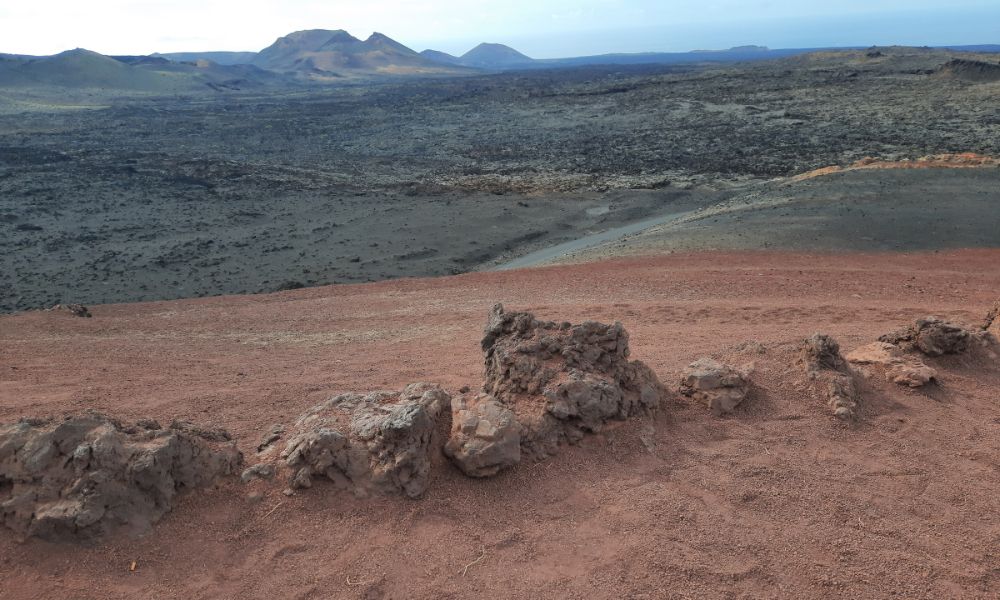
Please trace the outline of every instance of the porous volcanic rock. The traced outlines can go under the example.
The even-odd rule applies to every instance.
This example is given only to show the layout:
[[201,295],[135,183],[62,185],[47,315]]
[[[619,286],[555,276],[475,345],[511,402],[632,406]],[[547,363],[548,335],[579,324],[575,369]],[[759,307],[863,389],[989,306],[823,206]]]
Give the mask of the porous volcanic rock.
[[827,334],[817,333],[805,340],[800,349],[800,359],[806,365],[808,372],[819,372],[825,370],[843,371],[847,364],[840,352],[840,347],[838,342]]
[[961,326],[944,321],[936,317],[931,316],[917,320],[913,325],[879,337],[879,341],[899,346],[905,350],[917,350],[928,356],[937,357],[947,354],[959,354],[968,350],[972,336],[970,332]]
[[923,386],[935,380],[937,375],[936,371],[914,356],[908,356],[897,346],[884,342],[874,342],[854,350],[846,355],[846,359],[853,364],[868,365],[877,365],[884,368],[887,379],[897,384],[915,388]]
[[746,399],[749,389],[749,381],[743,373],[732,367],[710,358],[702,358],[688,366],[683,375],[680,387],[681,393],[707,405],[715,416],[731,413],[736,407]]
[[218,478],[237,473],[243,458],[223,430],[202,430],[189,424],[176,422],[166,429],[151,421],[141,421],[137,426],[127,427],[112,418],[96,413],[88,413],[63,420],[23,420],[11,425],[0,426],[0,518],[5,525],[22,535],[58,540],[91,538],[125,525],[140,533],[171,509],[173,499],[180,491],[209,485]]
[[576,442],[586,433],[599,431],[606,421],[625,419],[642,411],[657,407],[666,391],[650,368],[638,361],[629,361],[629,337],[621,322],[610,325],[594,322],[585,322],[579,325],[541,321],[528,312],[506,312],[499,303],[492,309],[482,342],[485,359],[485,378],[483,391],[511,410],[522,427],[521,440],[522,451],[528,455],[541,458],[554,453],[561,441]]
[[827,334],[817,333],[804,341],[800,349],[799,362],[804,365],[809,378],[824,385],[828,402],[837,417],[847,421],[855,416],[860,397],[847,361],[841,356],[839,343]]
[[982,329],[992,334],[997,338],[1000,339],[1000,301],[997,301],[987,315],[986,319]]
[[444,448],[446,455],[467,475],[474,477],[488,477],[494,475],[504,468],[520,463],[520,426],[512,412],[490,395],[480,394],[472,398],[458,396],[452,399],[452,429],[450,437]]
[[334,397],[314,407],[302,415],[291,428],[287,444],[280,456],[292,470],[291,488],[311,488],[313,476],[326,476],[340,488],[350,490],[359,496],[371,493],[402,493],[412,498],[422,496],[428,485],[438,416],[450,405],[451,396],[436,385],[425,383],[410,384],[401,392],[377,392],[366,394],[345,394]]

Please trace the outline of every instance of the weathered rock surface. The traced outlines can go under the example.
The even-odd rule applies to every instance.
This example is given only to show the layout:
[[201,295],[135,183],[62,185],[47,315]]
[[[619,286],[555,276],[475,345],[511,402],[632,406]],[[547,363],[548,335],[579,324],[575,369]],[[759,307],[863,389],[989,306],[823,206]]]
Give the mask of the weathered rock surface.
[[936,371],[914,356],[908,356],[897,346],[884,342],[875,342],[849,352],[846,357],[850,363],[864,365],[877,365],[884,368],[887,379],[897,384],[915,388],[923,386],[935,380],[937,375]]
[[655,375],[644,363],[629,360],[628,334],[620,323],[609,325],[589,321],[578,325],[540,321],[528,312],[505,312],[501,305],[496,305],[491,312],[482,343],[485,356],[485,378],[483,390],[513,412],[521,427],[522,452],[540,457],[553,453],[562,441],[578,441],[585,433],[599,431],[607,420],[624,419],[643,410],[657,407],[666,391]]
[[928,356],[937,357],[947,354],[959,354],[968,350],[972,336],[969,331],[958,325],[946,322],[936,317],[927,317],[922,319],[918,319],[915,324],[906,328],[881,336],[878,340],[898,346],[905,350],[917,350]]
[[488,477],[494,475],[504,468],[518,464],[521,458],[520,445],[520,427],[512,411],[504,406],[491,396],[481,393],[472,399],[462,396],[452,398],[452,428],[451,435],[445,447],[445,453],[467,475],[474,477]]
[[860,398],[854,379],[847,362],[840,352],[839,343],[828,335],[816,333],[802,343],[799,362],[804,365],[808,376],[824,385],[829,404],[837,417],[847,420],[855,417]]
[[819,372],[825,370],[832,370],[841,371],[845,369],[847,364],[840,352],[840,347],[838,342],[828,335],[817,333],[803,342],[800,351],[800,359],[806,365],[808,372]]
[[202,430],[185,423],[175,423],[166,429],[151,421],[144,421],[134,427],[127,427],[104,415],[89,413],[60,421],[26,420],[0,427],[0,518],[4,524],[20,534],[54,540],[89,538],[126,525],[141,533],[170,509],[174,498],[182,490],[206,486],[220,477],[237,473],[243,459],[223,430]]
[[706,403],[714,415],[719,416],[730,413],[747,398],[749,390],[749,381],[743,373],[732,367],[709,358],[702,358],[690,365],[684,372],[680,386],[681,393],[698,401]]
[[996,303],[987,315],[986,319],[983,326],[983,329],[991,334],[998,339],[1000,339],[1000,300]]
[[402,392],[378,392],[367,394],[346,394],[334,397],[304,413],[291,428],[286,446],[280,455],[292,470],[291,488],[311,488],[313,476],[325,476],[341,488],[350,490],[359,495],[371,493],[402,493],[410,497],[419,497],[427,489],[431,464],[431,453],[439,415],[450,406],[450,396],[438,386],[424,383],[408,385]]

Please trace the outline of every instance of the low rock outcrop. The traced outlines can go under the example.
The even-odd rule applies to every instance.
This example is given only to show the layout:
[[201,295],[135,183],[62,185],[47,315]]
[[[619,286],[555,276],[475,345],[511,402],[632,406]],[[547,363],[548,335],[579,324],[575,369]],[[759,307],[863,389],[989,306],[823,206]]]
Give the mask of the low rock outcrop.
[[838,342],[828,335],[817,333],[804,341],[800,349],[799,362],[805,367],[807,375],[824,386],[828,402],[837,417],[847,420],[855,417],[860,398],[854,379],[846,360],[841,354]]
[[485,378],[483,391],[512,412],[521,426],[521,448],[527,455],[542,457],[552,454],[563,441],[576,442],[586,433],[599,431],[606,421],[624,419],[641,411],[656,408],[665,394],[665,389],[651,370],[641,362],[629,360],[629,336],[620,323],[609,325],[589,321],[578,325],[540,321],[528,312],[505,312],[501,305],[496,305],[491,312],[482,343],[485,359]]
[[75,316],[83,318],[91,318],[92,314],[86,306],[79,304],[57,304],[48,309],[51,311],[56,311],[67,312]]
[[42,420],[23,420],[12,425],[0,426],[0,521],[21,535],[56,540],[89,538],[126,525],[140,533],[170,510],[175,497],[180,491],[209,485],[218,478],[237,473],[243,458],[223,430],[201,430],[189,424],[176,422],[164,429],[153,421],[142,421],[130,428],[104,415],[88,413],[60,421]]
[[959,354],[965,352],[969,349],[972,336],[969,331],[958,325],[931,316],[917,320],[915,324],[880,337],[879,341],[898,346],[906,351],[916,350],[930,357],[937,357],[949,354]]
[[749,381],[745,374],[732,367],[709,358],[702,358],[690,365],[684,372],[680,386],[681,393],[707,405],[715,416],[731,413],[734,409],[746,399],[749,391]]
[[847,354],[846,358],[851,364],[868,365],[876,365],[885,369],[885,373],[888,380],[900,385],[916,388],[923,386],[935,380],[937,375],[936,371],[914,356],[908,356],[897,346],[884,342],[875,342],[859,348]]
[[493,397],[485,394],[480,394],[472,398],[461,396],[452,399],[452,429],[450,437],[444,449],[448,457],[467,475],[474,477],[487,477],[495,475],[501,470],[520,463],[521,428],[512,411],[504,406]]
[[401,393],[383,392],[339,395],[305,412],[290,429],[288,441],[280,456],[292,471],[290,484],[292,488],[311,488],[313,476],[322,476],[331,480],[340,488],[350,490],[359,495],[371,493],[402,493],[412,498],[421,496],[428,486],[438,416],[450,406],[450,395],[436,385],[421,383],[408,386]]

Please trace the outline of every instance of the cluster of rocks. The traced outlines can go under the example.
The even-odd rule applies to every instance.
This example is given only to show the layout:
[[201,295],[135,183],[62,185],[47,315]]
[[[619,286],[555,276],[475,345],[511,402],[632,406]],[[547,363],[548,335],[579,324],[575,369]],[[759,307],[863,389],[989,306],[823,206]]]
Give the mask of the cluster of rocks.
[[[492,309],[482,342],[486,368],[482,390],[453,396],[435,384],[417,382],[398,392],[338,395],[306,411],[288,427],[277,425],[263,435],[254,465],[242,472],[244,483],[286,474],[289,493],[312,486],[317,476],[359,496],[382,493],[419,497],[426,491],[438,456],[446,456],[468,477],[490,477],[525,460],[549,457],[560,445],[601,430],[608,421],[624,419],[657,408],[667,392],[649,366],[629,359],[629,336],[622,325],[587,322],[577,325],[538,320],[528,312],[507,312],[499,304]],[[150,420],[127,426],[95,412],[60,420],[25,420],[0,428],[0,522],[23,535],[54,539],[89,537],[123,525],[143,530],[170,509],[174,497],[182,490],[205,486],[240,469],[242,457],[224,430],[203,430],[178,421],[165,428]],[[801,343],[798,360],[811,380],[820,385],[836,417],[853,419],[861,399],[850,363],[882,366],[891,382],[916,388],[934,380],[936,373],[915,355],[934,357],[968,351],[972,342],[1000,328],[1000,302],[977,333],[930,316],[843,356],[835,339],[818,333]],[[706,405],[717,417],[730,413],[751,394],[750,368],[741,370],[705,357],[686,368],[679,386],[680,393]]]
[[996,328],[997,315],[1000,311],[1000,302],[987,317],[981,331],[973,331],[932,316],[919,319],[911,325],[880,337],[879,341],[858,348],[848,355],[850,362],[861,365],[874,365],[882,368],[888,380],[900,385],[917,388],[936,381],[937,371],[926,364],[923,359],[967,353],[977,343],[989,346],[991,334],[990,327]]
[[[639,412],[656,408],[666,391],[649,367],[629,359],[628,334],[620,323],[609,325],[593,322],[576,325],[541,321],[526,312],[507,312],[498,304],[491,312],[482,343],[485,359],[485,376],[482,392],[451,396],[438,386],[425,383],[413,384],[399,393],[385,392],[339,395],[305,412],[290,429],[284,449],[277,453],[281,468],[288,470],[290,489],[311,487],[313,477],[322,476],[355,493],[386,492],[418,497],[426,490],[434,456],[442,451],[466,476],[489,477],[528,458],[543,458],[555,452],[561,443],[579,441],[585,434],[599,431],[607,421],[624,419]],[[261,460],[270,460],[285,431],[276,427],[259,446]]]
[[200,430],[188,424],[176,422],[165,428],[152,421],[141,421],[130,428],[102,414],[88,413],[61,421],[43,420],[24,420],[0,428],[0,522],[20,534],[51,539],[88,538],[125,525],[142,532],[169,510],[175,497],[182,490],[208,486],[219,477],[236,473],[243,458],[224,430]]
[[853,364],[864,365],[877,365],[884,368],[887,379],[897,384],[913,388],[921,387],[935,380],[938,373],[918,358],[907,354],[898,346],[885,342],[878,341],[861,347],[847,354],[846,358]]

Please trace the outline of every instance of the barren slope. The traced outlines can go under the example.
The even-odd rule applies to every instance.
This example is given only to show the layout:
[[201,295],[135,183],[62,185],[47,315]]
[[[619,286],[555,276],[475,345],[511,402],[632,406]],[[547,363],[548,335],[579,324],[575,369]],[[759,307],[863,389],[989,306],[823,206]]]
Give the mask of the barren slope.
[[705,407],[674,399],[655,418],[627,423],[547,461],[483,481],[469,481],[455,471],[440,475],[423,500],[357,500],[322,485],[287,499],[276,486],[257,504],[246,498],[247,488],[233,483],[208,493],[192,494],[146,538],[113,540],[90,547],[53,546],[34,541],[20,544],[0,530],[4,598],[271,598],[554,598],[730,598],[734,597],[861,598],[994,598],[1000,590],[998,463],[1000,436],[996,399],[1000,378],[995,359],[935,359],[942,383],[924,393],[893,387],[874,377],[864,386],[866,401],[857,425],[842,425],[804,386],[804,374],[790,366],[795,342],[818,330],[834,334],[848,350],[927,312],[978,325],[1000,291],[1000,250],[929,254],[813,255],[779,253],[699,254],[302,290],[273,295],[94,307],[92,320],[46,311],[0,317],[0,420],[97,408],[125,417],[187,418],[230,428],[248,454],[263,430],[340,391],[398,387],[414,380],[437,381],[452,389],[481,381],[478,339],[487,309],[495,300],[557,320],[622,320],[631,333],[633,356],[647,362],[667,384],[675,383],[684,365],[705,354],[756,365],[757,394],[731,418],[713,419]]

